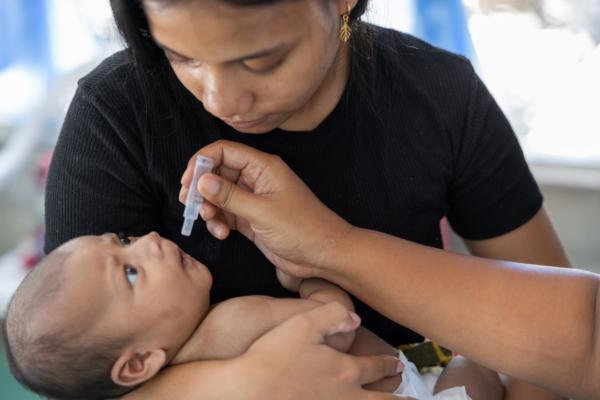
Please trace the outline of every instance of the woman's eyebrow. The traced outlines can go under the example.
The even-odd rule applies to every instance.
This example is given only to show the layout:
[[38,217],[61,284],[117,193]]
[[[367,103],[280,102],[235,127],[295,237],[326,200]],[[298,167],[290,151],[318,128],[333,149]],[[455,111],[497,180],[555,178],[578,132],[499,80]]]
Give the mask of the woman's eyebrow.
[[[255,59],[263,57],[268,56],[277,52],[288,45],[288,43],[280,43],[273,47],[250,54],[227,61],[223,63],[233,63],[238,62]],[[171,53],[179,57],[192,60],[194,57],[187,56],[174,50],[163,44],[155,40],[156,45],[162,49]]]
[[193,59],[193,57],[190,57],[182,54],[170,48],[163,44],[162,44],[155,39],[154,41],[157,46],[163,50],[167,51],[177,56],[188,59]]

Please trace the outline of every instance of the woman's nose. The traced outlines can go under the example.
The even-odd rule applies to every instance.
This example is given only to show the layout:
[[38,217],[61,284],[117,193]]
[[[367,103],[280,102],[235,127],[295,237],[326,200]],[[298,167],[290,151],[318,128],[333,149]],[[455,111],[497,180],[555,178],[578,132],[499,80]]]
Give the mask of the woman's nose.
[[237,117],[244,118],[251,109],[253,101],[253,95],[234,77],[228,76],[220,71],[209,71],[205,76],[202,101],[206,110],[213,115],[221,119],[231,120]]

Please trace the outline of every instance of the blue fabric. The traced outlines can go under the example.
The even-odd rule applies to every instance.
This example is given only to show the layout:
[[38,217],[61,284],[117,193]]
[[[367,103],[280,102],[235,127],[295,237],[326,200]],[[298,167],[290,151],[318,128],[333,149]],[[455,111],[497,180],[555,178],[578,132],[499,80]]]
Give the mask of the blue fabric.
[[47,0],[0,0],[0,46],[0,69],[3,69],[16,62],[23,62],[39,68],[48,73],[52,72],[52,61],[50,47],[47,13]]
[[464,9],[461,0],[415,0],[415,34],[424,40],[436,46],[444,49],[468,57],[473,63],[475,60],[475,53],[468,29]]

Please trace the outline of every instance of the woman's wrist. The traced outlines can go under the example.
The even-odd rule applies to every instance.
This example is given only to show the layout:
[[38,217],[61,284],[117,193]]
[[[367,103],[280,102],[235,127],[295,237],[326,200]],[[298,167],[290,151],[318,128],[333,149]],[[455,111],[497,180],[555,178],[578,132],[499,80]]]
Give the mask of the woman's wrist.
[[343,286],[342,284],[346,277],[348,271],[348,267],[352,264],[353,247],[358,243],[358,239],[361,229],[345,221],[337,230],[337,234],[333,235],[327,243],[321,263],[315,269],[315,276],[337,284]]

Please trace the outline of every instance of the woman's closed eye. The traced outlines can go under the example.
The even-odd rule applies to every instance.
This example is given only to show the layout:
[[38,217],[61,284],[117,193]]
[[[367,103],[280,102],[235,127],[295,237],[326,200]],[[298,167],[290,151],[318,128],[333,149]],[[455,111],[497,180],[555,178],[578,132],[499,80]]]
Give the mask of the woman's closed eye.
[[131,286],[135,285],[138,276],[138,272],[136,268],[130,265],[124,265],[124,270],[126,278]]
[[249,60],[242,62],[243,67],[247,70],[255,73],[264,74],[270,72],[274,70],[283,63],[284,57],[280,54],[272,55],[255,59]]

